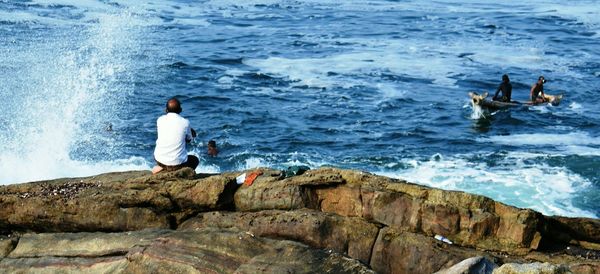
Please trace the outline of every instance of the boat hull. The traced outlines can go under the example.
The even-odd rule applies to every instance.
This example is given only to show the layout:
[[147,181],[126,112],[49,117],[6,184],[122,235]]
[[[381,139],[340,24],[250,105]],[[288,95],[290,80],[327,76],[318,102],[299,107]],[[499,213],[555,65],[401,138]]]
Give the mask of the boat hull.
[[544,97],[547,102],[541,103],[535,103],[531,101],[519,102],[515,101],[505,102],[499,101],[495,101],[487,99],[488,94],[489,93],[485,92],[481,95],[474,92],[469,92],[469,97],[470,95],[472,105],[492,109],[503,109],[523,106],[525,105],[529,105],[544,104],[548,103],[554,106],[558,106],[562,99],[563,95],[550,95],[546,94]]

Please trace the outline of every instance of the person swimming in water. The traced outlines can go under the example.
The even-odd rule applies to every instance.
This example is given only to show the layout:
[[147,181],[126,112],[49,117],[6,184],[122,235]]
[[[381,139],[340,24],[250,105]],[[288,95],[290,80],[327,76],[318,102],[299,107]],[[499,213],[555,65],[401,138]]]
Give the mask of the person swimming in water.
[[213,157],[217,156],[219,152],[217,148],[216,143],[214,140],[210,140],[208,143],[207,148],[207,153],[208,155]]

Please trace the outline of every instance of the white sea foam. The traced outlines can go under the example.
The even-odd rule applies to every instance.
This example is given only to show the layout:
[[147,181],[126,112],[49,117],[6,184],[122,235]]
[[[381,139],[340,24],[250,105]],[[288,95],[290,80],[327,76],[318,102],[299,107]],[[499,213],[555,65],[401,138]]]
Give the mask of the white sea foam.
[[569,1],[568,5],[555,3],[544,5],[536,8],[538,11],[557,15],[566,18],[570,19],[574,19],[578,21],[583,23],[591,29],[589,30],[595,31],[597,35],[600,30],[600,10],[598,7],[598,2],[594,1]]
[[582,105],[576,102],[571,102],[571,104],[569,104],[569,108],[572,110],[581,112],[583,108]]
[[[160,5],[156,4],[142,3],[138,1],[121,1],[118,6],[110,3],[105,3],[100,1],[84,0],[34,0],[27,3],[28,7],[26,11],[0,11],[0,18],[8,21],[22,23],[29,22],[46,25],[70,25],[95,24],[103,16],[110,14],[114,16],[124,16],[128,17],[129,25],[135,24],[141,26],[148,26],[160,24],[163,20],[145,15],[151,15]],[[191,13],[185,13],[180,20],[191,20],[186,24],[194,24],[205,25],[209,23],[202,19],[189,18],[184,15]],[[55,6],[63,6],[68,7],[69,12],[59,13],[55,12]],[[143,17],[143,20],[130,15],[139,15]],[[170,5],[164,6],[176,10]]]
[[264,159],[256,157],[253,157],[246,159],[243,164],[243,165],[240,166],[239,170],[245,170],[250,169],[267,166],[267,165]]
[[408,90],[403,89],[397,85],[381,83],[377,83],[379,84],[376,84],[376,88],[380,91],[383,96],[383,100],[391,99],[396,98],[406,98],[406,97],[409,92]]
[[217,81],[223,89],[224,88],[229,88],[231,87],[233,82],[235,78],[234,77],[226,76],[221,76]]
[[219,173],[221,172],[221,168],[218,166],[213,164],[209,165],[206,165],[201,162],[203,161],[201,161],[198,167],[195,169],[196,173]]
[[211,0],[204,3],[206,4],[215,7],[235,7],[248,9],[253,8],[258,5],[273,5],[281,3],[287,1],[275,0],[249,0],[241,2],[242,1],[232,0]]
[[51,25],[55,25],[64,24],[63,20],[36,15],[29,12],[17,11],[10,12],[2,10],[0,10],[0,18],[5,21],[16,23],[25,23],[29,22],[41,24]]
[[402,179],[421,184],[449,190],[460,190],[483,195],[514,206],[533,209],[549,215],[597,217],[591,212],[574,207],[572,200],[576,198],[576,194],[583,192],[591,185],[589,181],[563,167],[553,167],[542,164],[526,164],[519,154],[509,154],[501,165],[494,167],[489,167],[484,163],[473,163],[465,160],[464,155],[449,158],[435,157],[428,161],[410,160],[404,161],[403,165],[409,168],[393,172],[378,172],[378,174]]
[[179,19],[175,19],[172,23],[177,24],[192,26],[197,26],[206,27],[211,25],[206,19],[202,18],[177,18]]
[[550,125],[552,126],[547,126],[544,128],[556,130],[559,131],[574,131],[575,128],[571,126],[559,125]]
[[76,7],[79,8],[92,9],[96,10],[100,9],[104,9],[107,7],[112,7],[109,5],[107,5],[102,2],[91,0],[34,0],[30,3],[44,6],[59,5]]
[[484,138],[478,138],[477,141],[482,142],[492,142],[498,144],[518,146],[539,146],[550,145],[554,146],[567,145],[587,146],[594,145],[600,145],[600,137],[591,136],[585,132],[571,132],[573,133],[559,134],[547,134],[543,133],[527,134],[501,135]]
[[600,148],[596,148],[587,146],[575,145],[568,145],[557,148],[559,152],[565,155],[570,155],[589,156],[600,156]]
[[[335,42],[357,45],[350,51],[345,53],[317,58],[298,58],[272,57],[265,59],[250,59],[244,60],[245,64],[258,68],[262,72],[269,75],[280,77],[285,77],[299,85],[322,88],[366,86],[373,87],[372,80],[364,80],[354,76],[369,74],[386,73],[431,81],[435,86],[455,87],[460,74],[469,74],[476,70],[475,64],[489,67],[512,68],[518,68],[535,71],[541,66],[550,70],[578,78],[582,76],[568,68],[581,60],[568,57],[554,56],[547,56],[543,53],[547,50],[541,45],[533,46],[529,44],[523,45],[501,42],[495,40],[465,41],[458,40],[453,42],[432,44],[429,40],[422,40],[417,37],[397,40],[385,40],[361,38],[312,38],[316,44],[331,44]],[[467,59],[458,56],[462,51],[471,53]],[[499,56],[496,52],[511,52],[510,56]],[[336,74],[331,76],[331,71]]]
[[326,161],[323,156],[315,159],[312,154],[299,152],[298,151],[288,154],[288,159],[281,164],[285,167],[293,166],[298,165],[305,165],[311,168],[317,168],[323,166],[329,165],[331,162]]
[[49,154],[39,151],[38,153],[27,155],[25,159],[22,155],[11,155],[3,153],[0,159],[0,170],[2,174],[0,177],[0,184],[11,184],[68,177],[84,177],[109,172],[137,170],[148,170],[152,167],[146,160],[140,157],[134,157],[127,159],[122,159],[111,161],[100,161],[92,162],[78,161],[62,157],[57,160],[57,155]]
[[[442,43],[433,43],[429,40],[423,40],[417,37],[389,40],[384,40],[377,38],[337,38],[319,36],[303,38],[315,43],[334,46],[338,42],[342,44],[353,44],[353,48],[339,54],[315,58],[272,57],[265,59],[252,59],[244,60],[245,64],[255,67],[265,74],[287,78],[299,86],[307,86],[320,88],[368,86],[376,88],[371,79],[367,81],[354,76],[384,72],[419,79],[431,80],[435,86],[455,87],[457,78],[462,74],[470,75],[479,66],[506,68],[519,68],[534,72],[542,67],[555,72],[578,78],[582,76],[570,69],[583,60],[569,56],[547,56],[547,47],[543,44],[519,43],[499,39],[487,40],[459,40]],[[371,8],[387,10],[399,9],[408,10],[446,10],[453,7],[453,12],[473,12],[512,11],[516,8],[526,11],[535,6],[519,3],[505,3],[501,5],[490,5],[480,1],[465,3],[461,1],[464,5],[450,5],[435,3],[401,2],[403,3],[346,1],[342,3],[322,1],[253,1],[242,4],[229,1],[214,1],[209,4],[218,7],[233,7],[244,10],[253,10],[257,4],[266,5],[276,3],[293,5],[315,5],[321,8],[328,8],[360,10]],[[458,53],[470,52],[467,58],[459,57]],[[511,52],[510,56],[499,56],[497,52]]]
[[[97,1],[84,0],[80,1],[76,0],[35,0],[30,3],[30,11],[16,13],[29,20],[28,21],[50,25],[73,24],[81,24],[82,22],[96,20],[98,15],[117,12],[117,9],[113,6]],[[83,19],[75,20],[71,17],[62,17],[56,16],[51,12],[44,12],[38,13],[37,9],[46,9],[50,10],[57,5],[71,7],[75,10],[70,12],[76,15],[82,15]]]
[[519,1],[510,2],[506,1],[492,5],[488,2],[484,1],[467,1],[445,0],[439,0],[441,1],[429,2],[424,3],[419,1],[403,2],[403,8],[413,10],[426,12],[429,11],[434,11],[438,12],[443,11],[455,13],[465,13],[484,12],[489,13],[493,12],[512,13],[527,12],[545,15],[548,14],[555,15],[563,18],[576,20],[586,25],[590,30],[595,31],[597,36],[600,29],[600,10],[596,1],[570,1],[566,5],[564,1],[547,1],[543,0],[523,2]]
[[[377,88],[377,86],[373,86],[372,81],[362,80],[352,76],[376,73],[387,72],[397,75],[404,75],[417,78],[431,80],[433,84],[448,87],[455,87],[456,81],[453,77],[456,71],[462,71],[460,64],[439,55],[438,49],[430,45],[420,45],[425,41],[374,41],[367,40],[359,42],[366,46],[361,52],[351,52],[319,58],[295,58],[273,57],[265,59],[250,59],[244,60],[245,64],[258,68],[262,73],[279,77],[286,77],[300,85],[322,88],[340,87],[347,88],[358,86],[367,86]],[[328,76],[332,72],[343,75],[345,77]]]

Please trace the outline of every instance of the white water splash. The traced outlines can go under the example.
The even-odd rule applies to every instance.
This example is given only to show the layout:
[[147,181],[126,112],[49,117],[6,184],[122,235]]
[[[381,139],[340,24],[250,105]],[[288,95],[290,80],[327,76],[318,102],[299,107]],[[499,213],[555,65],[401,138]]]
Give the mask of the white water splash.
[[543,164],[537,164],[525,160],[545,156],[531,153],[509,153],[499,166],[490,167],[483,163],[476,163],[466,160],[468,155],[459,155],[455,157],[445,157],[438,155],[426,161],[411,159],[403,160],[403,165],[409,168],[393,172],[378,172],[378,174],[390,177],[403,179],[416,183],[449,190],[460,190],[486,196],[501,202],[518,207],[534,209],[548,215],[596,217],[594,213],[578,208],[572,203],[578,193],[585,192],[585,189],[591,187],[591,182],[563,167],[554,167]]
[[111,134],[105,130],[106,125],[115,122],[116,115],[122,105],[121,99],[131,92],[132,86],[125,84],[130,82],[132,66],[131,56],[137,53],[139,44],[135,18],[125,10],[121,13],[97,15],[97,23],[85,25],[81,28],[59,28],[51,35],[33,38],[30,43],[22,45],[22,50],[5,54],[0,53],[0,60],[16,68],[4,89],[0,88],[1,94],[11,94],[11,100],[7,102],[6,112],[0,114],[0,119],[8,130],[0,130],[0,183],[14,183],[62,177],[84,176],[113,171],[150,168],[144,159],[136,157],[111,161],[101,161],[90,159],[91,155],[100,154],[112,158],[114,148],[119,145]]
[[472,108],[472,111],[470,117],[471,119],[476,120],[480,119],[485,118],[485,112],[481,106],[471,104]]
[[560,134],[549,134],[541,133],[525,134],[503,135],[493,136],[486,138],[478,138],[477,141],[482,142],[492,142],[498,144],[518,146],[542,146],[547,145],[556,146],[569,145],[578,146],[587,145],[589,146],[600,145],[600,137],[592,136],[585,132],[570,132],[572,133]]

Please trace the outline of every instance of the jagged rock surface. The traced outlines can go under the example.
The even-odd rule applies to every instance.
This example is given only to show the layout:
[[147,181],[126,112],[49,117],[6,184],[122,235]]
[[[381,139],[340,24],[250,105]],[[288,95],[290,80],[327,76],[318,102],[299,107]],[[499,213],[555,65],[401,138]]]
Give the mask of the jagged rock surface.
[[[444,191],[358,171],[323,168],[309,171],[300,176],[285,178],[280,171],[265,169],[251,186],[237,185],[235,179],[241,172],[196,175],[190,168],[155,176],[143,171],[104,174],[87,178],[63,179],[6,186],[0,187],[0,230],[4,236],[0,237],[0,268],[13,272],[76,272],[80,271],[104,273],[215,272],[328,272],[429,273],[447,269],[466,259],[479,256],[487,258],[496,264],[541,262],[577,273],[600,273],[600,220],[581,218],[550,217],[531,210],[511,207],[482,196],[455,191]],[[442,235],[455,243],[451,245],[434,239],[433,235]]]
[[482,256],[474,257],[466,259],[455,265],[449,268],[437,272],[434,274],[491,274],[498,266],[494,263]]

